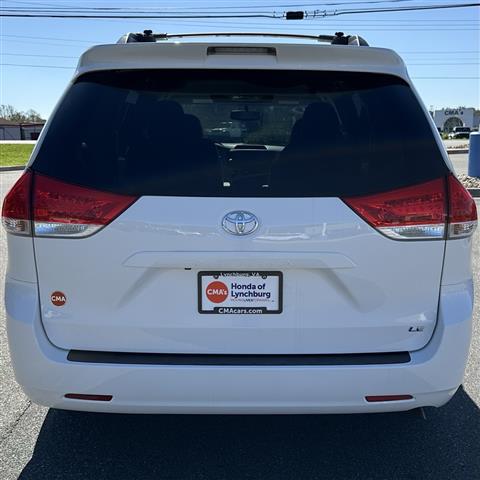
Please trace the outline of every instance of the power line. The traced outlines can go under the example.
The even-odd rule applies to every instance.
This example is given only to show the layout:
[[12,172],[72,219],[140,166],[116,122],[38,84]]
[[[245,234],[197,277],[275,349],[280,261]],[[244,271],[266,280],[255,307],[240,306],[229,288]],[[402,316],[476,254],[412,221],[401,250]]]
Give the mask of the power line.
[[[416,21],[424,23],[411,23],[405,20],[376,19],[375,22],[364,17],[355,20],[342,17],[340,20],[331,16],[322,18],[322,28],[339,28],[339,22],[341,21],[341,28],[360,28],[373,27],[373,29],[380,27],[386,27],[390,28],[394,26],[413,28],[427,26],[438,26],[444,29],[450,27],[480,26],[480,22],[473,20],[455,21],[451,21],[447,24],[435,22],[429,22],[425,19]],[[246,28],[260,27],[263,29],[279,23],[274,19],[262,19],[262,21],[249,20],[244,22],[241,20],[230,21],[226,19],[219,20],[215,18],[215,23],[211,23],[204,19],[177,19],[176,24],[217,28],[221,26],[231,26],[237,29],[240,25]],[[318,17],[312,18],[308,17],[301,24],[301,30],[318,30]],[[166,23],[160,19],[153,20],[149,18],[148,25],[160,25],[164,28]],[[299,28],[299,23],[282,23],[282,29]],[[94,21],[107,21],[112,22],[119,21],[119,19],[97,19]]]
[[[20,4],[33,5],[37,5],[50,6],[54,7],[58,6],[58,5],[47,3],[32,2],[16,0],[3,0],[6,1],[9,3]],[[61,5],[64,6],[68,6],[66,5]]]
[[[0,12],[0,17],[35,18],[101,18],[108,19],[146,19],[150,18],[154,19],[159,18],[171,19],[206,18],[283,18],[285,14],[281,13],[256,11],[252,12],[219,12],[214,14],[210,13],[194,12],[176,12],[168,13],[156,11],[144,12],[137,10],[130,12],[125,12],[121,11],[112,13],[89,13],[82,12],[78,10],[47,9],[43,10],[28,9],[24,10],[3,8]],[[95,10],[88,10],[88,12],[95,12]]]
[[[8,35],[4,34],[0,36],[0,41],[5,42],[11,42],[28,44],[33,45],[48,45],[66,48],[84,48],[84,45],[71,45],[73,44],[65,45],[64,43],[67,39],[56,37],[44,37],[15,35]],[[397,51],[397,53],[404,55],[422,55],[429,54],[442,55],[473,54],[480,55],[480,50],[418,50],[414,51]],[[77,39],[68,39],[69,42],[87,43],[87,44],[92,45],[104,43],[112,43],[106,40],[92,40],[88,41]],[[24,38],[32,39],[30,40],[24,40]],[[10,37],[8,38],[1,38],[3,37]],[[51,40],[50,42],[44,40]]]
[[54,58],[73,59],[78,59],[78,56],[53,55],[47,54],[35,54],[15,53],[10,53],[0,52],[0,57],[3,56],[18,56],[31,57],[50,58]]
[[[221,7],[221,10],[238,9],[249,10],[261,8],[287,8],[316,7],[345,5],[372,4],[379,4],[409,2],[418,0],[367,0],[365,1],[336,2],[310,3],[304,2],[293,4],[246,5],[240,5],[230,6],[226,5],[222,6],[208,6],[196,7],[192,5],[187,7],[175,6],[163,6],[161,13],[169,10],[178,11],[185,10],[199,12],[207,10],[217,10]],[[36,6],[39,5],[54,7],[50,9],[31,7],[3,7],[3,10],[10,11],[32,10],[57,11],[99,11],[103,10],[107,11],[132,12],[139,13],[138,7],[92,7],[74,6],[44,3],[13,0],[2,0],[10,3],[23,4]],[[432,19],[435,21],[449,22],[451,20],[439,19]],[[410,19],[404,21],[413,22],[422,21],[424,20]],[[158,12],[158,6],[152,7],[152,12]],[[380,21],[376,19],[367,21]],[[257,10],[252,13],[259,13]],[[144,9],[149,7],[140,7]]]
[[8,66],[23,67],[36,68],[57,69],[75,69],[75,67],[60,66],[50,65],[41,65],[25,64],[5,63],[0,63],[0,66]]
[[66,41],[70,42],[87,43],[89,44],[94,43],[98,43],[98,41],[94,40],[85,40],[66,38],[54,37],[32,36],[25,35],[5,34],[0,34],[0,37],[2,37],[21,38],[19,39],[27,38],[32,39],[51,40]]
[[80,45],[70,44],[67,45],[60,42],[55,43],[53,42],[49,42],[41,40],[35,41],[31,40],[9,39],[3,39],[2,42],[13,42],[16,44],[23,44],[43,46],[49,46],[65,48],[74,48],[83,50],[88,46],[84,45]]
[[[32,39],[41,40],[44,45],[44,40],[57,41],[61,43],[65,42],[82,43],[88,45],[100,43],[112,43],[112,39],[106,40],[89,40],[71,39],[51,37],[37,37],[18,35],[0,35],[0,39],[4,41],[20,42],[23,39]],[[351,30],[355,31],[360,30],[363,32],[383,32],[388,31],[411,32],[432,32],[459,31],[459,28],[379,28],[357,27],[351,27]],[[301,30],[304,32],[314,32],[314,34],[320,34],[320,28],[308,27]],[[328,26],[323,25],[321,30],[325,31],[327,28],[335,31],[341,29],[338,25]],[[281,32],[269,32],[272,33],[296,33],[296,30],[290,30],[283,28]],[[219,28],[222,25],[218,23],[216,24],[195,24],[206,27],[210,26]],[[462,28],[461,32],[468,31],[478,31],[478,28]],[[228,33],[234,35],[235,33],[235,29],[233,29]],[[264,31],[260,32],[256,32],[253,29],[252,33],[265,33]],[[214,36],[216,33],[213,29],[211,33]],[[252,27],[248,26],[246,27],[249,29]],[[36,42],[27,42],[31,44]],[[419,53],[417,52],[409,52],[412,53]],[[477,51],[471,51],[474,53]]]
[[[252,18],[262,18],[285,19],[286,13],[278,14],[274,12],[268,13],[239,13],[235,12],[227,13],[217,13],[213,14],[209,13],[194,12],[190,12],[177,13],[173,12],[167,14],[163,13],[153,15],[141,14],[117,15],[119,14],[85,14],[53,13],[45,14],[16,12],[18,13],[0,13],[0,17],[33,18],[100,18],[143,19],[153,18],[172,19],[207,18],[243,18],[247,19]],[[373,8],[356,9],[324,10],[317,10],[310,12],[304,12],[305,18],[321,18],[331,16],[371,13],[380,13],[451,9],[474,7],[480,6],[479,2],[473,3],[451,4],[440,4],[416,6]]]
[[[193,6],[183,7],[179,6],[171,7],[166,6],[162,8],[163,11],[168,10],[211,10],[215,9],[230,10],[241,9],[246,10],[250,10],[262,8],[290,8],[313,7],[319,8],[346,5],[371,4],[402,3],[411,2],[417,0],[366,0],[361,2],[355,1],[319,2],[312,3],[304,2],[292,4],[249,5],[221,6],[205,6],[197,7]],[[4,7],[5,10],[24,10],[47,11],[51,11],[52,9],[42,7],[52,7],[56,11],[117,11],[121,12],[136,11],[139,13],[138,8],[146,9],[150,7],[95,7],[73,6],[32,2],[26,2],[11,0],[5,0],[10,3],[19,4],[35,5],[35,7]],[[158,7],[151,7],[155,11]],[[39,8],[37,6],[44,5]]]
[[168,19],[191,18],[262,18],[283,18],[283,15],[278,15],[274,13],[270,14],[215,14],[211,15],[207,14],[167,15],[162,14],[160,15],[109,15],[87,14],[40,14],[18,13],[0,13],[0,17],[25,18],[44,18],[83,19],[148,19],[150,18],[155,19],[159,18]]
[[[447,23],[429,21],[425,19],[416,21],[421,23],[410,22],[406,20],[375,19],[375,21],[364,18],[354,20],[342,18],[341,20],[333,16],[322,18],[322,26],[328,26],[337,25],[341,21],[342,27],[355,28],[359,28],[368,27],[372,28],[383,27],[409,27],[416,28],[437,26],[444,28],[451,27],[480,26],[480,22],[474,19],[459,21],[461,20],[450,21]],[[176,23],[186,25],[215,26],[230,26],[237,27],[241,25],[248,28],[255,27],[260,27],[264,28],[276,24],[270,20],[256,21],[254,20],[246,22],[237,21],[219,20],[214,23],[209,23],[202,19],[178,19]],[[304,20],[301,24],[302,30],[307,29],[318,29],[318,17],[313,18],[309,17]],[[299,28],[299,23],[287,23],[282,25],[282,28]],[[155,24],[160,24],[164,25],[164,22],[153,21],[151,19],[148,23]]]
[[[334,11],[331,15],[335,16],[338,15],[354,14],[373,13],[403,12],[414,11],[431,10],[450,9],[459,8],[476,7],[480,6],[480,3],[471,3],[469,4],[466,3],[462,4],[452,4],[440,5],[442,4],[419,6],[405,7],[401,7],[389,8],[391,7],[381,8],[358,9],[342,10]],[[321,14],[317,16],[321,16]]]
[[[130,11],[134,13],[143,13],[143,11],[132,8],[104,7],[72,7],[58,8],[58,5],[52,5],[53,9],[37,9],[29,7],[3,8],[2,11],[18,11],[25,10],[29,12],[34,11],[56,12],[59,11],[94,11],[98,10],[113,11],[118,11],[126,14]],[[475,20],[453,19],[436,18],[427,20],[423,19],[391,19],[372,19],[364,20],[361,22],[376,23],[401,22],[409,24],[413,22],[447,23],[458,22],[463,25],[468,22],[478,24],[479,22]],[[378,0],[370,2],[355,2],[327,3],[322,5],[331,5],[375,3],[387,3],[398,1],[419,1],[417,0]],[[174,8],[179,11],[182,7],[163,7],[163,11],[153,10],[149,13],[157,13],[161,14],[170,8]],[[202,10],[213,9],[218,9],[218,7],[193,7],[187,7],[193,10],[198,8]],[[244,7],[239,5],[235,7],[222,7],[222,9],[235,8],[259,8],[254,6]],[[310,5],[321,6],[318,4],[300,4],[295,6],[297,7]],[[352,20],[346,19],[341,22],[358,22],[358,20]],[[41,4],[29,2],[20,2],[35,5],[41,5]],[[265,5],[264,7],[280,7],[277,5]],[[262,13],[264,12],[252,11],[252,13]],[[327,18],[328,21],[334,21],[334,19]],[[14,1],[12,0],[3,0],[6,1]],[[289,6],[295,7],[294,5]]]
[[[105,40],[93,39],[88,40],[58,37],[36,36],[9,34],[0,34],[0,39],[6,37],[5,41],[17,42],[25,39],[54,41],[60,43],[64,42],[83,43],[91,45],[105,42]],[[448,53],[452,54],[463,53],[474,53],[479,54],[480,50],[466,50],[444,51],[435,51],[431,50],[423,51],[415,50],[417,51],[400,51],[397,53],[408,54],[439,54]],[[35,42],[22,42],[25,43],[37,43]],[[77,47],[77,45],[65,45],[68,46],[73,46]],[[405,31],[415,31],[410,29],[409,29]],[[319,31],[316,27],[314,31]],[[377,31],[376,29],[368,31]],[[419,31],[424,31],[423,29]]]
[[[397,18],[393,19],[383,18],[370,19],[363,17],[360,19],[354,19],[342,18],[341,20],[342,24],[349,24],[375,26],[382,25],[388,26],[392,25],[407,26],[439,25],[443,26],[454,25],[462,26],[466,24],[480,25],[480,20],[473,18],[465,19],[443,20],[438,19],[436,20],[426,18],[420,19],[401,19]],[[311,26],[316,24],[318,16],[314,18],[310,17],[305,18],[302,27],[306,24]],[[326,25],[338,22],[339,20],[333,16],[323,18]],[[227,25],[238,25],[238,21],[219,20],[218,24]],[[199,24],[198,20],[180,19],[179,22],[187,24]],[[265,26],[269,22],[264,20],[260,22],[248,22],[248,25]],[[289,25],[296,26],[295,22]]]

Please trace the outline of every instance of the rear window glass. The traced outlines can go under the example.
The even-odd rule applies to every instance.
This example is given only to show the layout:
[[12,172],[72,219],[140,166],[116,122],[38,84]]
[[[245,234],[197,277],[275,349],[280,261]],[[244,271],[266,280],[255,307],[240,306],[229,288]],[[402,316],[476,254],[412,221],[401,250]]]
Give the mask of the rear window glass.
[[343,72],[234,70],[157,70],[98,71],[80,77],[70,89],[56,112],[33,165],[34,170],[69,182],[109,191],[134,195],[303,197],[364,195],[430,180],[446,173],[446,167],[425,116],[410,88],[399,78],[387,75]]

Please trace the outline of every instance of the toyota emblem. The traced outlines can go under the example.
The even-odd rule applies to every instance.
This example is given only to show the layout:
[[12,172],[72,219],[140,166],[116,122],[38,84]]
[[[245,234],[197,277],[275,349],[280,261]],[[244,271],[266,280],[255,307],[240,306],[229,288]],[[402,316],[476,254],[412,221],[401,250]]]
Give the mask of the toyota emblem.
[[223,217],[222,224],[223,229],[227,232],[234,235],[240,235],[238,236],[248,235],[256,231],[259,225],[257,217],[253,214],[249,212],[245,211],[234,211],[230,212]]

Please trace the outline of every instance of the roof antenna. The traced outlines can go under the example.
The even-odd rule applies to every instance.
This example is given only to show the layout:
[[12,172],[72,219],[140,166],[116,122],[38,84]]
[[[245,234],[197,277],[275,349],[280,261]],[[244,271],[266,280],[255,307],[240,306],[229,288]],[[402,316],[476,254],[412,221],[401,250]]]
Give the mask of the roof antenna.
[[337,44],[344,45],[348,45],[348,42],[350,37],[349,35],[347,36],[344,35],[344,32],[335,32],[335,36],[332,41],[331,44]]
[[144,30],[143,33],[131,33],[124,35],[126,36],[121,37],[118,43],[124,43],[151,42],[155,42],[156,40],[152,30]]

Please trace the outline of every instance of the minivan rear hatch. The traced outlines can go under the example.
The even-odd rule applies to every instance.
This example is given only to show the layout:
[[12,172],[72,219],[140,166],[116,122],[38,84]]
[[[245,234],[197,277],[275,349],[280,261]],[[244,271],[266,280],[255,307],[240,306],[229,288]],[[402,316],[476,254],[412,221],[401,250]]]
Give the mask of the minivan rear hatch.
[[392,75],[354,72],[194,69],[148,69],[93,72],[80,76],[70,88],[51,121],[31,167],[34,182],[33,209],[39,215],[34,238],[43,325],[52,343],[66,349],[126,352],[272,354],[363,353],[417,350],[428,342],[435,326],[444,247],[446,166],[427,118],[407,82]]

